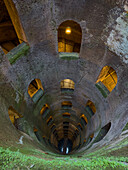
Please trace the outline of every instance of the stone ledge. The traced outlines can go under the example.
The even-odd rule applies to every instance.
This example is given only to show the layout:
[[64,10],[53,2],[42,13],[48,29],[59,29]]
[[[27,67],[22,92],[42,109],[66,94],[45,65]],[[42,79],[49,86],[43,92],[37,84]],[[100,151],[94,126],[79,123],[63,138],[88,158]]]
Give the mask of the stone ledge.
[[110,93],[109,90],[106,88],[102,82],[99,82],[95,84],[95,85],[99,90],[105,99]]
[[36,103],[37,103],[38,100],[42,97],[44,93],[42,89],[40,88],[34,95],[32,98],[33,102]]
[[59,55],[60,60],[61,59],[72,60],[79,59],[79,53],[73,52],[60,52]]
[[18,46],[14,48],[9,52],[6,54],[8,55],[6,55],[11,65],[12,64],[16,62],[16,60],[25,55],[29,48],[28,44],[24,42],[18,45]]

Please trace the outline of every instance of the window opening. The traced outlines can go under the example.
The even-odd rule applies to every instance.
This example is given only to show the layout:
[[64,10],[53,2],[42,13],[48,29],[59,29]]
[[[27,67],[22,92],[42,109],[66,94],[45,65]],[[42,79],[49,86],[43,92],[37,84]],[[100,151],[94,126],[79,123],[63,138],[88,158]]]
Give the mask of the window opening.
[[47,124],[48,126],[52,124],[53,120],[53,117],[51,115],[47,120]]
[[65,101],[61,103],[62,107],[62,108],[67,109],[72,107],[72,103],[68,101]]
[[88,101],[86,104],[86,107],[85,108],[89,116],[92,117],[96,112],[96,108],[93,102],[89,100]]
[[83,129],[80,123],[79,122],[77,127],[79,130],[80,131],[84,130]]
[[65,79],[61,81],[61,91],[74,91],[74,90],[75,86],[74,88],[75,84],[72,80],[68,79]]
[[1,0],[0,9],[0,36],[0,45],[2,48],[5,54],[6,54],[15,47],[19,45],[19,44],[23,42],[27,42],[27,40],[22,26],[19,18],[18,13],[15,7],[15,5],[12,0]]
[[117,83],[118,78],[117,77],[116,71],[111,67],[109,66],[105,66],[101,71],[97,81],[96,82],[96,86],[101,92],[104,97],[107,97],[110,92],[114,89]]
[[79,53],[80,51],[81,43],[82,35],[82,31],[80,25],[78,23],[71,20],[68,20],[64,22],[59,26],[58,31],[58,52],[75,52]]
[[49,112],[49,107],[46,103],[42,108],[40,112],[40,113],[44,119],[48,114]]
[[33,130],[38,140],[41,141],[41,139],[37,128],[35,127],[34,126]]
[[19,125],[18,120],[19,119],[23,117],[23,116],[16,111],[11,105],[8,110],[9,117],[14,126],[18,129],[18,123]]
[[87,126],[88,121],[85,115],[83,113],[80,118],[81,118],[81,119],[85,126],[86,124]]
[[34,79],[29,85],[28,89],[28,93],[29,95],[32,99],[35,104],[40,98],[41,98],[44,93],[44,90],[40,79]]
[[67,112],[65,112],[64,114],[63,112],[63,117],[68,118],[69,118],[71,114]]

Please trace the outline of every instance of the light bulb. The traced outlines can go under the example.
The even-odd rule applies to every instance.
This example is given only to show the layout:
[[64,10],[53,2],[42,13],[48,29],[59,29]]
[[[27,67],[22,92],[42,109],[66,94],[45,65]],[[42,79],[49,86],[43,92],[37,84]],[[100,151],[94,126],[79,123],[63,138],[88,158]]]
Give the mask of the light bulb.
[[71,34],[71,28],[69,27],[67,27],[65,31],[66,34]]

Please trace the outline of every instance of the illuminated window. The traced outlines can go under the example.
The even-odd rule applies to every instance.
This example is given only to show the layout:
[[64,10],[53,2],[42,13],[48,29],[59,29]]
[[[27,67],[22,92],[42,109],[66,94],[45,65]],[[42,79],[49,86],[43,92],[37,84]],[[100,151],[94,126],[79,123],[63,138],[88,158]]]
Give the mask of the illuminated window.
[[59,26],[58,31],[58,52],[75,52],[79,53],[80,52],[81,42],[82,36],[82,32],[81,28],[79,24],[71,20],[68,20],[64,22]]
[[94,136],[94,134],[91,134],[88,140],[88,144],[91,142]]
[[84,143],[88,140],[84,139]]
[[32,99],[33,97],[33,101],[36,102],[40,99],[39,98],[43,95],[43,92],[44,90],[41,82],[40,79],[34,79],[30,84],[28,88],[28,94],[29,94]]
[[51,131],[53,131],[56,127],[56,125],[54,123],[51,127]]
[[51,115],[47,120],[47,124],[48,126],[52,124],[53,120],[53,117]]
[[80,131],[84,130],[83,129],[80,123],[79,122],[77,127],[79,130]]
[[68,79],[63,79],[65,80],[61,81],[61,91],[74,91],[74,88],[75,84],[72,80]]
[[38,131],[38,129],[34,127],[33,129],[34,133]]
[[46,103],[42,108],[40,112],[40,114],[41,114],[43,118],[45,118],[49,112],[49,107]]
[[0,10],[0,33],[2,32],[2,34],[0,34],[0,46],[1,46],[5,54],[6,54],[11,50],[18,45],[23,42],[27,42],[25,34],[23,30],[23,28],[20,21],[17,11],[15,7],[15,5],[12,0],[7,1],[3,0],[1,0],[1,9],[3,10]]
[[85,115],[83,113],[80,118],[81,118],[82,122],[86,125],[87,125],[88,121]]
[[66,112],[64,114],[63,112],[63,117],[67,118],[70,117],[70,113]]
[[79,133],[79,131],[76,127],[75,134],[78,135]]
[[94,136],[94,134],[93,134],[89,136],[91,137],[89,138],[93,138]]
[[35,126],[33,129],[34,133],[39,141],[41,141],[41,137],[39,133],[37,128]]
[[110,92],[114,89],[117,83],[117,75],[115,71],[112,67],[106,66],[101,70],[101,71],[97,81],[96,82],[96,86],[101,92],[104,97],[107,97]]
[[62,108],[67,109],[72,107],[72,103],[68,101],[65,101],[61,103],[62,107]]
[[96,108],[93,102],[89,100],[88,101],[86,104],[86,105],[85,109],[87,113],[91,118],[96,112]]
[[11,105],[8,110],[9,117],[14,126],[18,129],[18,120],[17,122],[18,119],[24,117],[16,111]]

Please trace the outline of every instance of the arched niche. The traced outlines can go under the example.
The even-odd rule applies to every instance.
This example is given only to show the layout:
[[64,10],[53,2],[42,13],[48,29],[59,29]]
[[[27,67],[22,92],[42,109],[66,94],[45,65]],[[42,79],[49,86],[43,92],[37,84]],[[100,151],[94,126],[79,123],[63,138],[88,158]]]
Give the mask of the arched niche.
[[103,127],[102,127],[95,140],[94,143],[98,142],[104,138],[107,134],[111,127],[111,122],[108,123],[108,124]]
[[9,117],[14,126],[18,129],[18,123],[19,125],[18,120],[19,119],[23,117],[23,116],[16,111],[11,105],[8,109],[8,111]]
[[45,104],[42,108],[40,112],[40,114],[41,114],[43,119],[47,116],[50,110],[49,109],[49,105],[47,104]]
[[34,79],[29,85],[28,89],[28,93],[29,95],[32,99],[35,104],[42,96],[44,92],[44,90],[40,79]]
[[46,121],[48,126],[51,126],[53,122],[53,117],[51,116],[46,120],[48,121]]
[[81,46],[82,34],[82,30],[80,26],[77,22],[71,20],[67,20],[60,24],[60,25],[58,29],[58,52],[60,53],[60,57],[66,58],[66,57],[68,58],[73,57],[75,58],[79,57],[80,50]]
[[103,67],[98,78],[96,82],[96,86],[100,91],[105,98],[108,96],[115,87],[117,83],[118,79],[116,72],[113,68],[109,66],[104,66],[106,67]]
[[93,102],[89,100],[88,100],[86,104],[85,109],[90,118],[96,113],[96,108]]
[[54,131],[55,128],[56,130],[56,125],[54,124],[52,124],[50,128],[52,132],[53,131]]
[[88,124],[88,121],[85,115],[83,113],[80,117],[82,122],[85,126]]
[[65,79],[61,81],[61,91],[64,92],[73,92],[75,87],[75,83],[70,79]]
[[38,140],[39,141],[43,140],[42,139],[37,128],[35,126],[33,129],[34,133]]
[[79,123],[78,123],[77,127],[79,131],[82,131],[83,129],[81,124]]

